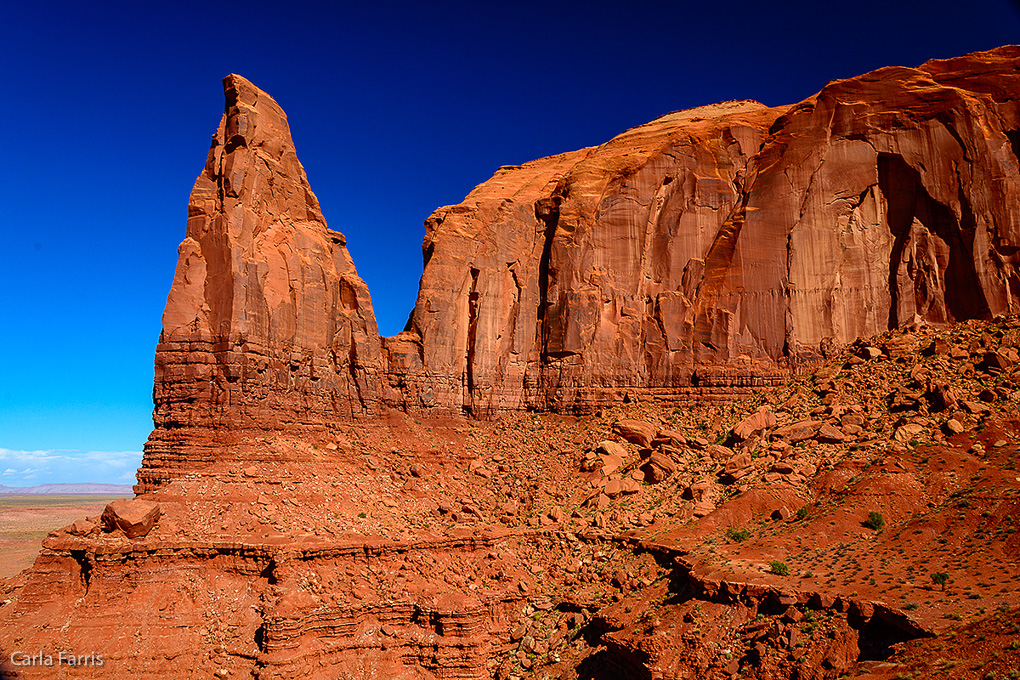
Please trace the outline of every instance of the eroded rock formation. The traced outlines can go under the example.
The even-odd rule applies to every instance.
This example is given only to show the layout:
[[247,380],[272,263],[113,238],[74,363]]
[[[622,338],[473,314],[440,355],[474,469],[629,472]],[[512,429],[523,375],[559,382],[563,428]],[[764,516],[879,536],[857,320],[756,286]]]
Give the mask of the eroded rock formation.
[[[0,677],[504,678],[550,671],[569,677],[837,677],[888,654],[891,643],[941,631],[948,612],[923,591],[927,568],[943,568],[971,548],[973,574],[961,563],[952,577],[1002,612],[1019,604],[1012,591],[991,587],[1018,577],[1013,532],[1019,335],[1016,319],[966,325],[940,336],[932,327],[1017,310],[1020,182],[1020,48],[1008,48],[830,83],[816,96],[786,109],[736,101],[670,114],[599,146],[500,170],[458,205],[437,210],[426,223],[423,284],[406,332],[379,339],[370,299],[337,232],[328,229],[295,154],[283,112],[268,96],[237,75],[225,79],[226,110],[191,198],[188,225],[157,351],[154,421],[134,502],[52,533],[33,569],[0,586]],[[101,655],[103,668],[20,664],[20,650]],[[706,403],[779,382],[831,354],[833,361],[809,376],[730,408]],[[872,345],[841,347],[862,336],[911,325],[918,333],[889,332]],[[559,415],[615,405],[630,396],[641,402],[583,418]],[[885,533],[865,523],[877,506],[885,512]],[[677,410],[658,404],[693,397],[701,403]],[[481,423],[460,418],[505,413],[509,417]],[[961,617],[961,593],[955,591],[951,615]]]
[[435,391],[418,402],[483,414],[522,408],[581,411],[643,392],[667,398],[719,388],[724,391],[769,382],[853,339],[920,320],[938,324],[1015,310],[1020,289],[1017,269],[1020,226],[1015,208],[1020,192],[1017,48],[1009,47],[911,68],[889,67],[860,77],[829,83],[819,94],[792,107],[768,109],[750,102],[734,102],[672,114],[624,133],[600,147],[500,171],[457,206],[440,209],[427,221],[424,277],[411,325],[424,347],[422,373]]
[[380,340],[367,290],[355,271],[340,234],[328,230],[293,149],[283,113],[269,97],[237,75],[226,79],[227,108],[191,200],[189,223],[157,353],[156,430],[147,448],[152,465],[190,444],[192,459],[204,455],[195,439],[168,431],[181,428],[321,426],[375,412],[381,405],[484,416],[522,409],[583,411],[643,394],[665,399],[733,394],[780,379],[853,339],[921,320],[937,324],[1011,311],[1020,290],[1016,269],[1020,224],[1013,208],[1020,197],[1018,48],[1010,47],[911,68],[893,67],[827,85],[819,94],[791,107],[769,108],[754,102],[730,102],[669,114],[595,147],[501,169],[458,205],[438,209],[427,221],[420,294],[406,332]]

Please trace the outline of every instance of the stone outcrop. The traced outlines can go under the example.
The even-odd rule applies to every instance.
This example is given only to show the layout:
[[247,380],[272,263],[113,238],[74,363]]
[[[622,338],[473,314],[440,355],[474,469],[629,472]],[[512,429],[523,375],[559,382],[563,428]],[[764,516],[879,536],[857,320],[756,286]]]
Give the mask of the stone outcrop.
[[[637,579],[610,562],[634,530],[648,528],[664,546],[672,523],[677,546],[776,513],[791,527],[812,495],[842,492],[857,467],[824,472],[801,452],[868,449],[856,438],[882,423],[888,444],[905,448],[940,429],[936,421],[894,423],[892,413],[921,413],[930,401],[957,437],[1013,398],[1003,384],[956,395],[918,373],[893,393],[888,414],[837,411],[836,367],[817,379],[811,409],[759,403],[728,423],[718,410],[696,422],[681,410],[607,420],[597,434],[579,419],[513,414],[522,411],[592,412],[621,403],[697,400],[692,410],[776,383],[841,351],[844,365],[891,372],[926,345],[901,332],[850,353],[842,346],[893,328],[935,326],[1016,311],[1020,292],[1020,48],[1010,47],[912,68],[889,68],[827,85],[819,94],[789,108],[734,101],[669,114],[594,147],[501,169],[457,205],[439,209],[427,220],[420,293],[405,332],[380,339],[367,287],[357,275],[342,235],[327,226],[296,155],[284,113],[270,97],[239,76],[225,78],[226,109],[190,201],[188,224],[156,354],[154,429],[146,445],[136,501],[111,507],[101,522],[80,521],[46,539],[43,553],[0,603],[4,658],[14,649],[96,650],[107,660],[107,677],[163,677],[201,672],[221,677],[499,677],[555,661],[577,640],[603,638],[610,662],[641,678],[649,662],[679,665],[688,655],[709,662],[707,647],[644,649],[659,638],[602,617],[610,586],[635,592],[655,585],[655,601],[664,603],[669,584],[657,565]],[[776,591],[784,613],[763,609],[763,583],[786,575],[763,569],[776,543],[772,535],[757,554],[730,561],[731,578],[706,557],[698,582],[674,578],[687,598],[718,605],[719,621],[768,612],[776,627],[746,650],[749,660],[786,658],[802,603]],[[832,678],[861,650],[852,608],[811,646],[804,669],[828,659]],[[1015,345],[988,337],[947,351],[989,377],[1016,371]],[[444,418],[505,414],[519,419],[515,428]],[[838,540],[823,517],[797,540]],[[0,666],[0,676],[53,677],[51,669]],[[527,634],[535,615],[558,619],[555,631]],[[695,606],[663,613],[694,625]],[[731,640],[731,621],[705,640]],[[613,432],[643,450],[601,438]],[[929,508],[935,487],[911,506]]]
[[137,538],[144,537],[154,528],[161,514],[161,510],[158,504],[138,499],[118,499],[108,504],[104,510],[101,518],[105,530],[109,532],[120,531],[128,538]]
[[165,678],[203,672],[204,677],[315,678],[482,678],[495,639],[505,632],[492,622],[507,620],[521,593],[480,593],[475,597],[438,593],[435,585],[423,579],[409,585],[392,579],[398,569],[436,554],[455,560],[482,560],[496,542],[490,537],[397,546],[372,540],[343,544],[278,546],[229,542],[149,541],[125,545],[61,535],[48,538],[16,606],[33,617],[65,623],[59,632],[21,622],[7,627],[0,670],[4,677],[56,677],[57,668],[11,666],[10,653],[28,646],[56,656],[57,650],[89,650],[101,659],[100,668],[84,662],[93,678]]
[[[1020,389],[1020,317],[969,322],[943,329],[896,330],[846,348],[808,376],[730,404],[627,404],[585,417],[524,413],[479,422],[393,413],[343,427],[339,436],[321,439],[276,433],[233,445],[229,452],[261,459],[239,466],[229,458],[169,480],[133,503],[140,517],[158,502],[160,519],[143,537],[100,529],[95,518],[50,533],[33,568],[0,584],[0,676],[7,678],[319,678],[325,679],[407,678],[742,677],[766,680],[912,675],[902,656],[924,649],[918,638],[938,636],[929,649],[944,658],[943,643],[961,638],[957,622],[985,626],[973,649],[982,673],[1008,674],[1020,595],[1000,585],[1020,579],[1016,542]],[[929,384],[951,384],[961,405],[951,412],[927,394],[907,404],[888,397]],[[647,448],[619,440],[621,425],[662,424]],[[26,656],[62,653],[82,659],[81,668],[26,663]],[[742,422],[754,425],[747,439],[730,437]],[[864,360],[861,346],[885,347],[878,357]],[[1014,362],[1005,369],[985,363],[990,354]],[[905,347],[936,348],[912,355],[898,353]]]

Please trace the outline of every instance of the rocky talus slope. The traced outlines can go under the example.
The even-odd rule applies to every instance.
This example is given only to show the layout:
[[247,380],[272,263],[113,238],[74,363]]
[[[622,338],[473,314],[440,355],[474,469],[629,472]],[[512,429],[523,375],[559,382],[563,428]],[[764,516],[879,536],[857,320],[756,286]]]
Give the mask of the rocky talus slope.
[[[1020,319],[1009,317],[990,322],[970,321],[939,331],[923,325],[855,343],[809,374],[733,403],[693,402],[683,408],[643,400],[582,416],[517,414],[495,421],[417,419],[400,413],[320,439],[256,438],[244,444],[264,457],[241,468],[225,462],[174,479],[143,499],[158,504],[163,515],[146,535],[131,539],[89,518],[50,535],[34,568],[8,583],[0,614],[6,677],[81,677],[544,678],[786,678],[1003,677],[1020,668],[1020,563],[1016,533],[1020,525]],[[20,649],[94,651],[104,656],[103,668],[11,667],[9,653]]]
[[[138,477],[137,496],[51,534],[33,568],[4,583],[0,606],[0,676],[147,678],[799,678],[1020,675],[1018,579],[1020,348],[1017,200],[1020,196],[1020,48],[1007,48],[832,82],[815,97],[783,109],[736,101],[667,115],[599,146],[500,170],[458,205],[440,209],[426,222],[423,283],[406,332],[380,339],[369,295],[338,233],[328,229],[296,155],[283,112],[271,98],[238,75],[225,78],[226,110],[191,198],[188,224],[156,354],[154,427]],[[61,651],[82,663],[58,663]]]

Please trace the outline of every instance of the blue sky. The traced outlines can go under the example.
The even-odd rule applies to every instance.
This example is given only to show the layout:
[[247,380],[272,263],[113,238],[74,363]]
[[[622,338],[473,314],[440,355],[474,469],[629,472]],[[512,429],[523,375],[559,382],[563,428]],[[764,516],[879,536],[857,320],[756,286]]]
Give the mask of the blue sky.
[[288,3],[8,3],[0,15],[0,127],[4,132],[0,224],[5,245],[0,276],[0,466],[0,484],[27,485],[53,481],[124,482],[123,469],[135,467],[151,424],[152,359],[185,221],[188,196],[222,111],[221,77],[236,71],[270,93],[287,110],[298,151],[330,226],[345,233],[360,274],[369,284],[382,332],[399,332],[416,297],[424,219],[436,207],[457,202],[498,167],[601,142],[666,112],[728,99],[754,98],[772,106],[800,101],[832,80],[891,64],[910,65],[1018,41],[1020,15],[1009,1],[976,0],[967,4],[864,1],[853,4],[829,3],[543,3]]

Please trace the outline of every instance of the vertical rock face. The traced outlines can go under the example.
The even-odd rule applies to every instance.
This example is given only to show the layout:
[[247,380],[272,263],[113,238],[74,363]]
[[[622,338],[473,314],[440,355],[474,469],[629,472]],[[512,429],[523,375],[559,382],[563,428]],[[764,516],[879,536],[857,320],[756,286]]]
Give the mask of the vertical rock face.
[[179,249],[179,262],[166,307],[155,361],[154,412],[155,430],[147,443],[145,463],[139,477],[143,486],[163,478],[185,457],[193,462],[211,457],[209,451],[245,428],[318,427],[373,411],[378,405],[381,344],[368,290],[356,271],[341,234],[328,229],[294,149],[285,114],[269,96],[238,75],[224,78],[225,111],[190,199],[187,235]]
[[625,391],[689,389],[694,366],[689,315],[704,271],[706,252],[729,213],[739,204],[747,166],[778,112],[753,102],[732,102],[671,114],[623,134],[602,146],[502,170],[470,194],[462,205],[437,210],[426,223],[425,270],[411,325],[424,346],[424,373],[451,386],[444,394],[433,381],[432,404],[482,415],[523,408],[580,409],[618,400]]
[[1015,310],[1020,289],[1017,268],[1020,127],[1018,115],[1020,49],[1008,47],[912,68],[887,68],[856,78],[829,83],[818,95],[787,109],[768,109],[750,102],[733,102],[672,114],[629,131],[599,147],[501,170],[459,205],[438,210],[427,222],[424,275],[411,326],[423,348],[415,403],[483,414],[523,408],[583,411],[640,392],[666,398],[731,392],[771,381],[821,357],[827,347],[917,321],[939,324]]

